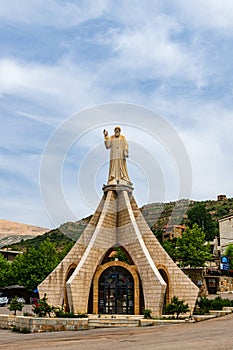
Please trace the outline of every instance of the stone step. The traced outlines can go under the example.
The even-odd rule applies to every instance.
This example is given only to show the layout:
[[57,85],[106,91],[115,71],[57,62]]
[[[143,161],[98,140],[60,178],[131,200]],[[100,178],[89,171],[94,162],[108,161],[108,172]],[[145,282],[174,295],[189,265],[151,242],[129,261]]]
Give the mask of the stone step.
[[228,307],[223,307],[222,310],[225,311],[233,312],[233,307],[227,306]]
[[114,314],[108,315],[110,314],[88,314],[88,318],[91,319],[117,319],[134,320],[140,320],[145,317],[143,316],[145,315],[130,315]]
[[88,325],[90,328],[105,327],[136,327],[140,326],[140,320],[136,320],[131,319],[131,320],[124,318],[121,319],[117,318],[96,318],[94,319],[89,319],[88,324]]
[[212,315],[192,315],[192,319],[197,322],[199,322],[207,320],[214,318],[216,318],[216,315],[214,314]]
[[216,315],[216,317],[219,317],[227,315],[231,313],[233,311],[219,310],[211,310],[208,312],[212,315]]

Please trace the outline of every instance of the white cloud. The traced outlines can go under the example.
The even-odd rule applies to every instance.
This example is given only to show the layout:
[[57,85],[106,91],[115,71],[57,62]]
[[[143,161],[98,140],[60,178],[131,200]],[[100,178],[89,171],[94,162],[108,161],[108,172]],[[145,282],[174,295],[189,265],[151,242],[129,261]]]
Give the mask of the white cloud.
[[188,58],[184,51],[178,46],[167,40],[162,40],[157,36],[159,35],[150,29],[152,28],[147,28],[142,31],[124,36],[118,38],[119,42],[119,50],[122,54],[122,60],[126,60],[128,57],[127,68],[131,67],[136,70],[141,68],[151,71],[151,78],[162,76],[174,76],[177,72],[181,72],[185,66],[184,65]]
[[98,18],[103,12],[106,6],[106,0],[97,0],[93,1],[89,0],[77,2],[72,1],[46,0],[25,0],[22,2],[11,0],[1,0],[0,9],[0,18],[7,20],[9,22],[33,25],[46,25],[61,28],[72,27],[90,19]]
[[19,115],[39,123],[46,124],[50,126],[53,126],[53,124],[49,119],[49,117],[47,121],[45,118],[45,116],[39,115],[35,115],[33,114],[20,111],[16,111],[17,115]]
[[204,27],[202,28],[221,30],[228,35],[232,35],[232,31],[233,23],[232,19],[233,7],[233,2],[230,0],[220,0],[222,1],[208,0],[203,1],[201,0],[188,0],[190,1],[182,0],[178,0],[175,4],[175,9],[178,16],[183,21],[192,25],[197,28]]
[[114,54],[106,62],[102,70],[104,76],[108,73],[113,76],[116,81],[125,79],[146,80],[150,81],[154,79],[167,79],[172,78],[194,83],[198,87],[205,85],[206,73],[204,49],[195,43],[186,43],[173,38],[184,30],[176,20],[164,15],[160,16],[154,15],[152,21],[133,27],[119,28],[111,29],[106,33],[105,42],[101,36],[100,43],[110,45]]
[[[13,199],[14,194],[18,203],[22,197],[22,217],[26,217],[26,211],[33,202],[40,206],[37,196],[31,201],[23,197],[27,190],[37,192],[38,186],[39,156],[24,156],[30,152],[40,153],[51,132],[51,127],[56,126],[72,113],[85,109],[91,106],[113,101],[122,101],[140,104],[164,115],[179,132],[190,155],[194,177],[194,196],[199,199],[215,198],[216,192],[225,192],[228,196],[232,196],[231,175],[233,170],[232,141],[233,126],[232,117],[232,66],[231,62],[232,50],[229,38],[232,34],[233,1],[195,0],[178,0],[174,2],[156,0],[152,2],[97,0],[99,1],[27,0],[20,2],[9,0],[0,0],[0,17],[7,40],[3,40],[0,63],[0,97],[3,111],[7,111],[7,117],[1,111],[3,130],[1,140],[3,156],[1,166],[14,176],[15,188],[20,189],[24,180],[23,190],[8,196],[11,186],[10,179],[4,178],[1,184],[6,189],[2,203],[6,203],[4,214],[11,210],[20,222]],[[94,136],[82,141],[80,153],[97,142]],[[66,185],[72,204],[77,205],[76,191],[71,193],[71,185],[68,179]],[[72,131],[85,130],[87,123],[84,117]],[[38,41],[34,41],[28,30],[35,32],[43,27],[38,33]],[[91,124],[98,123],[101,118],[101,114],[95,114]],[[33,208],[34,223],[39,224],[39,217]],[[80,159],[75,150],[72,167]],[[160,166],[166,163],[166,158],[162,157],[157,160]],[[133,122],[135,116],[127,115],[125,121]],[[74,174],[67,165],[67,179]],[[141,198],[142,187],[138,186],[138,197]],[[22,46],[18,46],[17,40],[22,40]],[[172,175],[170,187],[174,188]],[[144,146],[149,149],[150,145],[144,142]],[[55,49],[45,53],[51,46]],[[18,32],[17,36],[12,35],[14,31]],[[46,41],[46,47],[40,47]]]
[[53,66],[28,63],[20,63],[15,60],[9,59],[0,59],[0,79],[1,83],[0,90],[0,96],[4,96],[6,94],[14,96],[21,97],[40,103],[45,106],[48,105],[59,109],[59,106],[65,106],[74,104],[78,107],[89,103],[90,89],[95,79],[95,75],[84,71],[67,60],[61,62],[57,65]]
[[194,101],[183,102],[174,102],[174,109],[179,117],[179,133],[190,156],[193,172],[193,198],[202,200],[210,198],[215,199],[218,194],[223,192],[229,197],[233,196],[232,186],[233,156],[231,151],[233,145],[232,138],[233,128],[232,111],[217,101],[208,102]]

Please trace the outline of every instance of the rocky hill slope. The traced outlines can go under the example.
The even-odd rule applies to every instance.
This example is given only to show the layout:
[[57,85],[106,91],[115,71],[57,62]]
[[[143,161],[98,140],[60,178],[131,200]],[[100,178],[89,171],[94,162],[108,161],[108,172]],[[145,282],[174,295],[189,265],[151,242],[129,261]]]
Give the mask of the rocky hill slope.
[[46,232],[50,231],[50,229],[26,224],[0,219],[0,248],[4,246],[19,242],[23,239],[24,240],[33,238],[37,236],[42,235]]
[[[233,213],[233,197],[222,201],[215,200],[199,201],[193,201],[181,200],[177,202],[161,203],[153,203],[145,205],[141,208],[142,214],[154,233],[160,230],[165,230],[168,223],[182,224],[186,224],[187,219],[186,210],[192,208],[196,203],[203,203],[207,211],[215,222],[218,228],[218,224],[217,220],[222,217]],[[56,235],[58,240],[63,240],[63,235],[67,237],[73,241],[77,241],[89,222],[92,216],[89,216],[76,222],[69,222],[62,224],[59,228],[50,231],[41,237],[33,239],[29,242],[25,241],[30,237],[19,233],[24,233],[27,231],[20,230],[18,231],[19,237],[17,242],[21,241],[20,243],[12,245],[10,249],[20,250],[24,250],[29,247],[35,245],[36,247],[40,241],[48,237],[53,241],[56,241]],[[46,229],[33,227],[33,226],[22,224],[22,229],[28,227],[28,231],[32,236],[33,231],[35,236],[40,235],[49,230]],[[9,239],[12,239],[12,232],[17,232],[12,229],[9,232],[11,235]],[[0,247],[4,247],[1,243],[1,235],[0,238]],[[7,242],[5,245],[12,244]]]

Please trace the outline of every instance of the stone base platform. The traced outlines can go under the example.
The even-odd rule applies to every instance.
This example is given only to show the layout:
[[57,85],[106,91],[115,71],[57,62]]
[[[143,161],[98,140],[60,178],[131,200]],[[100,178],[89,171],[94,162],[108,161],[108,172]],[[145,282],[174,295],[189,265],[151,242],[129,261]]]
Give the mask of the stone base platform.
[[135,327],[158,326],[172,324],[193,323],[211,319],[229,314],[233,310],[224,310],[223,312],[215,311],[208,315],[193,315],[192,318],[180,319],[165,319],[169,316],[165,314],[162,318],[154,319],[144,319],[142,315],[90,315],[86,318],[43,318],[23,316],[5,315],[0,315],[0,329],[9,329],[25,333],[38,333],[43,332],[66,331],[76,331],[87,330],[96,328],[127,327]]

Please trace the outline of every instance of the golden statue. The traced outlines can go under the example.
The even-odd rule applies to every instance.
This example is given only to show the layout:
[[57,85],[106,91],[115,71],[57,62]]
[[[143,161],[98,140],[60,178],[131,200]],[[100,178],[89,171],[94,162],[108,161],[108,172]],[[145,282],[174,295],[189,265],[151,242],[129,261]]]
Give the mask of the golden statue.
[[132,185],[128,174],[126,162],[126,158],[128,158],[128,146],[127,142],[125,138],[121,133],[121,129],[118,125],[114,129],[114,135],[108,137],[108,131],[104,129],[103,133],[104,137],[105,146],[108,150],[110,147],[110,164],[109,169],[108,184],[117,184]]

